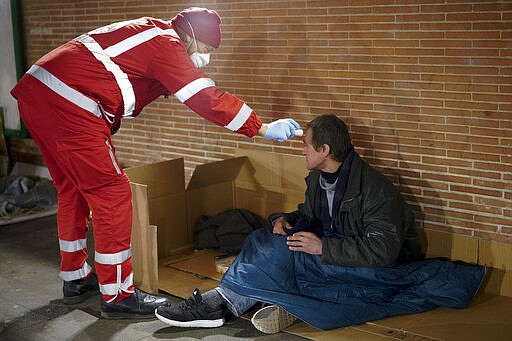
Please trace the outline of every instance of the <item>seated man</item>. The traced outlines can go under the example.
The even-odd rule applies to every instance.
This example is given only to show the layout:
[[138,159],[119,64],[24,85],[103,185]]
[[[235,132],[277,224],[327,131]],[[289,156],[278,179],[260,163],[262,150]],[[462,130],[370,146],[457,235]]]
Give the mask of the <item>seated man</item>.
[[271,228],[255,230],[246,240],[242,250],[224,276],[218,287],[203,294],[196,289],[190,298],[173,307],[160,307],[154,312],[160,320],[172,326],[191,327],[214,327],[223,325],[227,312],[239,317],[259,301],[269,304],[254,314],[252,321],[256,328],[267,333],[274,333],[285,328],[298,318],[315,327],[324,330],[351,325],[395,315],[421,312],[441,306],[459,308],[467,306],[476,294],[485,275],[486,268],[438,259],[423,259],[414,226],[414,217],[407,203],[386,177],[370,166],[355,152],[345,123],[334,115],[322,115],[308,123],[304,138],[304,154],[309,174],[306,178],[305,202],[294,213],[270,215]]

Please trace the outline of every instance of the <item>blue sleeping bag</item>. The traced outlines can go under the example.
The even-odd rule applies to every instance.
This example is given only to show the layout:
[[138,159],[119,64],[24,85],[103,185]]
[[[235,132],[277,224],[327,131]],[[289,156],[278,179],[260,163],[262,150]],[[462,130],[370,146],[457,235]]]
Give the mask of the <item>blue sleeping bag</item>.
[[402,314],[418,313],[440,307],[463,308],[469,305],[476,294],[486,274],[486,267],[460,263],[438,259],[428,259],[381,268],[359,267],[349,267],[321,264],[321,256],[289,251],[286,242],[286,237],[274,234],[263,228],[255,231],[246,239],[243,249],[225,274],[220,285],[240,294],[260,301],[279,305],[287,311],[314,327],[325,330],[352,325]]

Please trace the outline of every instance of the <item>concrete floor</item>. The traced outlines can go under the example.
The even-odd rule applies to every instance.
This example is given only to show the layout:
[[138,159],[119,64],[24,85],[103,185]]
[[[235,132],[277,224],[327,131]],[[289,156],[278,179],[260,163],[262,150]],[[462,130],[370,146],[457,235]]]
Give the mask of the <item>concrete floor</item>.
[[[93,340],[97,341],[110,340],[159,340],[164,339],[189,340],[258,340],[265,341],[276,340],[285,341],[306,339],[285,333],[269,335],[263,334],[256,330],[249,321],[240,318],[226,323],[223,327],[208,329],[170,327],[156,319],[148,320],[108,320],[100,318],[99,295],[90,298],[84,302],[73,306],[64,305],[62,301],[62,280],[58,277],[60,260],[56,227],[56,215],[14,224],[0,226],[0,340],[14,340],[18,341],[31,340]],[[175,297],[169,296],[174,304],[181,300]]]

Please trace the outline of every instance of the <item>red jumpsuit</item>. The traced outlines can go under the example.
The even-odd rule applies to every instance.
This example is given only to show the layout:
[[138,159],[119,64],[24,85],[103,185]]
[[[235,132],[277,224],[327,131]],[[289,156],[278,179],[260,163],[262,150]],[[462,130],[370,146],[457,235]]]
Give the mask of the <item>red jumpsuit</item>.
[[130,241],[132,222],[132,206],[129,180],[115,157],[111,136],[119,127],[122,117],[137,116],[145,105],[162,95],[173,94],[195,112],[214,123],[250,137],[255,136],[262,124],[256,113],[237,97],[217,89],[213,81],[193,65],[184,45],[169,22],[151,18],[140,18],[103,27],[76,38],[45,55],[30,68],[10,93],[17,98],[21,118],[41,151],[58,192],[59,205],[57,219],[61,261],[61,278],[66,281],[86,278],[93,271],[87,261],[86,235],[90,211],[93,215],[95,250],[95,266],[103,298],[108,302],[117,301],[130,295],[134,291]]

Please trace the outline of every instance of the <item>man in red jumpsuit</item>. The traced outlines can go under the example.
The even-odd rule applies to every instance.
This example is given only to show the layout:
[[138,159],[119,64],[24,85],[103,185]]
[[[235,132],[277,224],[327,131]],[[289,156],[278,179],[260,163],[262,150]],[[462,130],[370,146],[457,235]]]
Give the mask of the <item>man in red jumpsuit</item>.
[[[134,287],[130,243],[132,220],[132,199],[129,180],[116,159],[111,137],[119,128],[122,117],[136,117],[145,106],[160,96],[173,95],[195,112],[213,123],[249,137],[259,135],[268,140],[284,141],[293,136],[300,127],[293,119],[283,119],[264,125],[254,111],[240,99],[227,92],[219,91],[212,80],[199,69],[209,62],[209,53],[220,46],[220,18],[216,12],[203,8],[190,8],[178,13],[170,22],[148,17],[107,25],[75,38],[45,55],[30,68],[10,93],[17,99],[21,118],[40,149],[58,192],[58,210],[57,219],[61,261],[60,276],[63,280],[64,302],[71,304],[81,302],[99,290],[102,295],[101,308],[104,318],[153,318],[155,307],[170,304],[166,298],[150,295]],[[91,211],[94,217],[95,265],[96,275],[87,261],[86,234]]]

